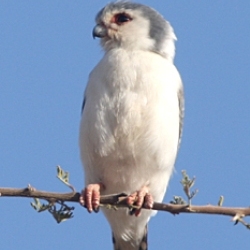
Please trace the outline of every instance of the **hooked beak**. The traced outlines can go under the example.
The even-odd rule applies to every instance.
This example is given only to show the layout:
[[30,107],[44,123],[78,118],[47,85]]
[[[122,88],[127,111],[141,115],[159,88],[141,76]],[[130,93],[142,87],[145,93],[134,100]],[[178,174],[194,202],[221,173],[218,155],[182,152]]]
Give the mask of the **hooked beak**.
[[106,36],[107,32],[106,27],[102,25],[98,24],[94,27],[94,28],[92,32],[92,34],[93,38],[98,37],[98,38],[102,38]]

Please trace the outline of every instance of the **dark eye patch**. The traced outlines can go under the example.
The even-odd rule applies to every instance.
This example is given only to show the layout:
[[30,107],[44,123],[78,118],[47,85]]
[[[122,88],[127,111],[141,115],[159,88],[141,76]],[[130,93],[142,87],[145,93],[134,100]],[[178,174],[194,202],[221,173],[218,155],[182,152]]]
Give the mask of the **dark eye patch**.
[[124,13],[118,13],[120,14],[116,14],[114,17],[114,22],[118,24],[118,25],[122,25],[124,23],[131,21],[132,19],[128,14]]

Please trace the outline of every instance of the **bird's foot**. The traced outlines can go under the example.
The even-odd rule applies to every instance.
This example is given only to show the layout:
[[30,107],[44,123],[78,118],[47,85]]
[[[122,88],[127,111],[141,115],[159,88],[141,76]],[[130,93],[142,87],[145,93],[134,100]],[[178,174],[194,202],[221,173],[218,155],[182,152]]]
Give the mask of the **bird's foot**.
[[100,190],[104,188],[104,185],[101,183],[97,184],[90,184],[84,189],[83,189],[79,198],[79,202],[82,206],[86,207],[89,213],[93,212],[91,211],[97,212],[99,211],[100,203]]
[[137,208],[132,208],[132,210],[130,212],[131,215],[139,216],[141,213],[142,206],[149,209],[152,209],[154,201],[152,196],[149,192],[149,190],[147,186],[143,186],[140,190],[133,193],[126,198],[127,200],[127,204],[132,207],[136,206],[135,207]]

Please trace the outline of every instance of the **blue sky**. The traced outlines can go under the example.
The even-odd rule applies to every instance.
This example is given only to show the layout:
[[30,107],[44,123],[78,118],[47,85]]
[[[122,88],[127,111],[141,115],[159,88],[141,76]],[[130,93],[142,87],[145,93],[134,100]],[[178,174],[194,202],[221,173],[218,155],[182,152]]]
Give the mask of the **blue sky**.
[[[94,23],[94,18],[98,10],[105,5],[106,1],[83,1],[49,0],[37,1],[1,0],[0,5],[0,138],[0,186],[23,188],[29,183],[38,189],[50,191],[69,192],[67,188],[56,179],[56,164],[70,172],[71,182],[79,192],[83,186],[83,172],[79,158],[78,141],[78,132],[83,91],[90,71],[102,56],[98,41],[92,39],[91,34]],[[175,63],[181,74],[185,87],[186,109],[183,140],[176,164],[176,170],[170,183],[165,201],[171,200],[173,195],[184,195],[180,183],[182,169],[186,169],[189,174],[197,176],[196,187],[200,190],[192,203],[199,204],[216,204],[221,194],[225,196],[224,206],[250,206],[250,197],[248,189],[250,181],[250,128],[249,124],[250,118],[250,30],[250,1],[246,0],[238,1],[234,0],[202,1],[146,0],[140,2],[151,6],[160,11],[172,24],[178,38]],[[101,213],[90,215],[77,204],[73,219],[58,225],[48,213],[37,214],[29,205],[31,200],[24,198],[0,198],[1,213],[0,224],[1,248],[6,250],[35,249],[112,249],[111,234],[107,223]],[[245,249],[250,242],[250,232],[240,225],[234,226],[229,217],[185,214],[177,216],[161,212],[151,220],[149,228],[149,238],[150,250],[165,249]]]

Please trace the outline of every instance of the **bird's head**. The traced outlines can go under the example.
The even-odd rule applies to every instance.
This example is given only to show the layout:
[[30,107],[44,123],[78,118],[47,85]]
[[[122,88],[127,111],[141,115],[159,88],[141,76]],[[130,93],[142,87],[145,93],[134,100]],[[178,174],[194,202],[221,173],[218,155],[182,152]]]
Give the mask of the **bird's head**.
[[96,15],[96,25],[93,30],[93,37],[97,37],[101,38],[101,44],[106,51],[116,48],[123,48],[129,50],[141,50],[152,51],[165,57],[173,59],[175,51],[174,41],[176,38],[173,30],[170,24],[155,10],[147,6],[141,4],[124,1],[119,1],[108,4]]

